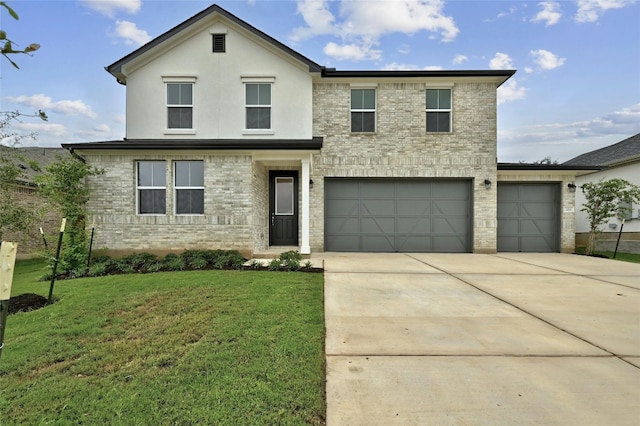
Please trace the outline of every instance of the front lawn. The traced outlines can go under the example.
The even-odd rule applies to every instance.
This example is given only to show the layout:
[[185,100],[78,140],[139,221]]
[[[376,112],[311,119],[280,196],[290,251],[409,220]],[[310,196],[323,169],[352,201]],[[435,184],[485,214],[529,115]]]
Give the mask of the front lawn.
[[[615,260],[619,260],[624,261],[635,263],[640,263],[640,254],[634,253],[625,253],[617,252],[616,255]],[[613,260],[614,252],[606,251],[596,251],[593,255],[607,257]],[[576,253],[579,254],[584,255],[585,251],[585,247],[576,247]]]
[[[0,415],[2,425],[33,424],[134,424],[144,425],[229,424],[263,425],[284,424],[324,424],[324,339],[322,275],[295,272],[191,271],[124,275],[57,281],[55,288],[56,303],[39,310],[9,316],[0,363]],[[46,271],[41,260],[17,262],[12,295],[27,293],[48,294],[49,283],[37,281]]]

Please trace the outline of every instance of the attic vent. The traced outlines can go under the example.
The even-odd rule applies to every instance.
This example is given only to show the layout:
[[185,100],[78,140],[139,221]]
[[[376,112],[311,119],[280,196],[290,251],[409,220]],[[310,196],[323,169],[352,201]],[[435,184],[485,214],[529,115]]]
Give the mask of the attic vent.
[[214,53],[218,53],[225,52],[225,34],[212,34],[213,42],[213,51]]

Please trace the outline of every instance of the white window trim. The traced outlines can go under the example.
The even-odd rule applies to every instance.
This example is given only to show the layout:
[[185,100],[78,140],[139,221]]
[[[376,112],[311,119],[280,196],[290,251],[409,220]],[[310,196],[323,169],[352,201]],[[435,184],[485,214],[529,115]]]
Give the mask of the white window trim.
[[[425,96],[424,100],[425,104],[425,132],[429,134],[449,134],[453,133],[453,84],[449,85],[442,85],[434,86],[427,84],[425,91]],[[445,132],[430,132],[426,130],[426,113],[430,112],[449,112],[449,131]],[[436,109],[430,109],[426,107],[427,99],[427,90],[433,90],[436,89],[441,89],[450,90],[450,103],[451,107],[447,109],[442,108]]]
[[[163,81],[165,82],[165,100],[166,108],[165,110],[167,114],[165,124],[164,134],[196,134],[195,125],[195,116],[194,112],[195,98],[195,76],[192,81],[179,80],[173,81],[167,81],[167,79],[173,79],[173,77],[163,77]],[[172,128],[168,127],[168,112],[171,107],[175,108],[190,107],[192,110],[192,122],[190,128]],[[168,99],[168,84],[190,84],[192,87],[191,100],[191,104],[169,104]]]
[[[364,86],[357,85],[357,83],[353,83],[355,84],[351,84],[350,93],[351,94],[351,90],[360,90],[364,89],[374,90],[375,104],[375,109],[354,109],[350,107],[350,129],[352,124],[351,121],[352,120],[351,113],[356,112],[374,112],[374,131],[359,131],[355,132],[351,131],[350,133],[365,134],[372,134],[377,132],[377,109],[378,93],[377,86],[368,85]],[[351,102],[351,96],[350,97],[350,104]]]
[[[136,216],[166,216],[166,193],[167,189],[166,182],[166,160],[136,160],[134,168],[136,189]],[[139,164],[146,162],[161,162],[165,164],[165,182],[164,186],[139,186]],[[148,189],[156,190],[163,189],[165,192],[165,213],[140,213],[140,190],[150,190]]]
[[[258,135],[265,134],[269,135],[275,133],[273,126],[273,81],[276,81],[274,76],[272,81],[266,81],[267,77],[250,77],[243,76],[242,79],[244,86],[244,101],[245,123],[246,127],[247,115],[247,108],[264,108],[268,107],[270,110],[270,127],[263,129],[260,128],[256,129],[250,129],[245,127],[243,130],[243,134],[251,135],[254,134]],[[268,84],[270,87],[270,104],[266,105],[261,105],[247,104],[247,86],[250,84]],[[252,79],[256,78],[256,80]]]
[[173,173],[173,212],[175,216],[204,216],[204,205],[203,208],[203,213],[178,213],[177,210],[177,194],[178,190],[202,190],[204,195],[205,186],[178,186],[176,182],[177,176],[176,168],[178,163],[183,162],[192,162],[199,161],[203,163],[203,181],[204,179],[204,167],[205,163],[201,160],[174,160],[172,169]]

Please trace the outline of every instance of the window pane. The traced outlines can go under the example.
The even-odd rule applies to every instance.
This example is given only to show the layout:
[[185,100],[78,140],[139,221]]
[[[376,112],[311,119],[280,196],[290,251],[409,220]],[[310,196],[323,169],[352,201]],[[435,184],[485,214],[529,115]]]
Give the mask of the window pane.
[[439,108],[442,109],[450,109],[451,107],[451,90],[449,89],[439,89]]
[[362,90],[358,89],[352,89],[351,92],[351,109],[362,109],[363,107],[363,99]]
[[258,85],[254,84],[246,84],[246,105],[258,105],[259,103],[259,89]]
[[180,84],[180,105],[192,105],[192,84]]
[[246,109],[246,129],[270,129],[270,108],[263,108],[251,107]]
[[143,189],[139,191],[139,214],[165,214],[166,200],[166,193],[164,189]]
[[180,85],[178,84],[167,84],[167,104],[172,105],[176,105],[180,104]]
[[376,105],[375,100],[375,90],[373,89],[364,89],[363,91],[362,89],[363,95],[363,109],[375,109]]
[[189,129],[192,128],[192,107],[169,107],[168,110],[168,128],[185,128]]
[[176,214],[204,214],[204,190],[200,189],[181,189],[176,191]]
[[204,186],[204,161],[189,161],[190,167],[190,186]]
[[450,132],[450,112],[427,112],[427,132]]
[[175,187],[181,187],[179,186],[185,187],[189,186],[189,162],[175,162]]
[[448,112],[438,112],[437,115],[438,128],[438,132],[449,132],[450,130],[450,113]]
[[352,112],[351,115],[351,132],[361,132],[363,128],[363,120],[362,113],[356,112]]
[[260,84],[259,87],[259,105],[271,105],[271,85],[269,84]]
[[204,186],[204,161],[177,161],[175,164],[175,187],[189,187]]
[[276,209],[275,213],[278,215],[291,215],[294,211],[293,207],[294,195],[294,178],[276,178]]
[[375,130],[375,113],[371,112],[365,112],[367,113],[362,113],[362,131],[365,132],[374,132]]
[[164,161],[152,161],[153,169],[153,181],[152,186],[160,186],[164,187],[166,184],[166,170]]
[[438,109],[438,90],[436,89],[427,89],[427,104],[426,108],[429,109]]

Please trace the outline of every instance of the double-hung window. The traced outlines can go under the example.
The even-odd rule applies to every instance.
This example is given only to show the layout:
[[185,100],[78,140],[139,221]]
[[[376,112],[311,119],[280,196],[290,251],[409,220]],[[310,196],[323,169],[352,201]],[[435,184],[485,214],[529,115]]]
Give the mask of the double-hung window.
[[204,161],[175,161],[174,166],[175,214],[204,214]]
[[246,129],[271,129],[271,83],[245,83],[245,90],[246,125]]
[[376,89],[351,89],[351,132],[375,132],[376,124]]
[[426,132],[451,132],[452,112],[452,90],[449,88],[435,88],[426,90]]
[[166,83],[167,93],[167,129],[193,129],[193,83]]
[[137,210],[138,214],[166,214],[166,170],[165,161],[139,161],[136,163],[137,185]]

